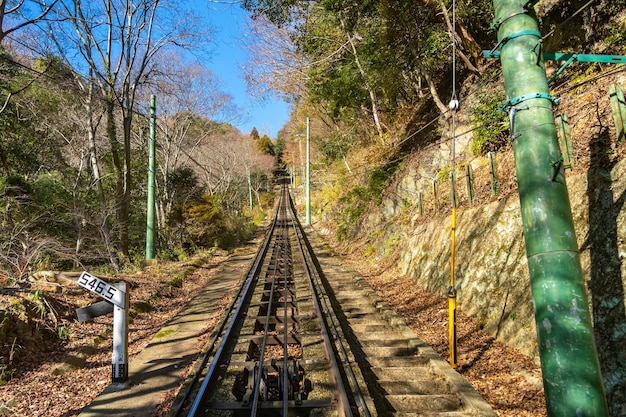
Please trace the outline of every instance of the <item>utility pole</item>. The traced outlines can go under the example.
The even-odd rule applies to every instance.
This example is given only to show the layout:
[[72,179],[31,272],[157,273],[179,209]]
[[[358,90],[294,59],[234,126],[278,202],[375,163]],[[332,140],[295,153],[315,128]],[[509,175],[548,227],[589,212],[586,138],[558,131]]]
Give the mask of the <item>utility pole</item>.
[[310,226],[311,222],[311,206],[310,185],[311,181],[310,176],[310,120],[307,116],[306,123],[306,181],[305,185],[306,205],[306,220],[305,224]]
[[151,95],[150,100],[150,113],[149,136],[149,150],[148,173],[148,185],[147,208],[147,221],[146,244],[146,260],[150,260],[154,259],[154,245],[155,223],[155,157],[156,105],[156,100],[155,95]]
[[571,210],[564,176],[563,161],[558,145],[552,107],[556,100],[550,95],[542,57],[542,39],[533,7],[537,0],[494,0],[495,19],[505,86],[508,99],[504,106],[510,117],[510,132],[513,145],[525,242],[535,309],[535,317],[548,416],[609,416],[593,334],[593,330]]

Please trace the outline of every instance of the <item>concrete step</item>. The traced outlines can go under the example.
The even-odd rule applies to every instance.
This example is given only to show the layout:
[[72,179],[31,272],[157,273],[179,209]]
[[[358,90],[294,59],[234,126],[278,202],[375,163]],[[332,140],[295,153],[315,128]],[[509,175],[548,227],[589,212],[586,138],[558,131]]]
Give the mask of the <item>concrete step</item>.
[[379,380],[378,383],[387,395],[425,395],[448,394],[450,393],[449,384],[443,380],[418,380],[400,381],[394,380],[390,381],[386,380]]
[[427,379],[432,380],[437,380],[436,376],[430,366],[420,366],[416,367],[404,367],[378,368],[374,367],[370,370],[376,374],[378,380],[392,380],[404,382],[409,381],[419,381]]
[[410,349],[407,347],[391,347],[369,346],[363,346],[363,351],[368,359],[374,357],[379,357],[402,356],[414,356],[414,349]]
[[461,402],[458,396],[454,395],[387,395],[385,398],[393,410],[401,412],[423,413],[426,412],[442,412],[459,411],[461,408]]
[[375,368],[384,367],[410,367],[425,366],[430,364],[430,359],[422,356],[418,356],[412,355],[413,356],[391,357],[368,357],[367,359],[371,366]]

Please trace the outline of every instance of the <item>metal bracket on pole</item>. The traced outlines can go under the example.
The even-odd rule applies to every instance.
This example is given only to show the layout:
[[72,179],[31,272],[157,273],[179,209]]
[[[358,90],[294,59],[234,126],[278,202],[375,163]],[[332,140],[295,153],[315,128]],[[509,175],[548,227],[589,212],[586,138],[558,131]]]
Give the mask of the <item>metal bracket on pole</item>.
[[559,99],[547,93],[538,92],[536,93],[531,93],[522,95],[506,101],[500,109],[503,112],[525,101],[533,99],[546,99],[550,101],[555,106],[559,104]]
[[[544,52],[542,54],[544,61],[565,61],[563,65],[552,75],[548,81],[549,85],[573,62],[601,63],[616,64],[626,64],[626,56],[616,55],[586,54]],[[521,36],[521,32],[529,32],[527,31],[520,31],[506,37],[500,42],[491,51],[483,51],[483,57],[489,59],[495,59],[500,58],[500,51],[496,50],[502,45],[515,37]]]

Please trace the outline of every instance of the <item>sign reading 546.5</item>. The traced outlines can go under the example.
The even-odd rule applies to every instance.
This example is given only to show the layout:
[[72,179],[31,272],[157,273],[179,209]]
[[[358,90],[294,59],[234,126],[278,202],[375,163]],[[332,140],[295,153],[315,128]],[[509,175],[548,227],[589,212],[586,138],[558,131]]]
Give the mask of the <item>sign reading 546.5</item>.
[[106,300],[121,308],[126,308],[125,301],[125,292],[92,275],[87,272],[83,272],[78,280],[78,284],[82,287],[102,297]]

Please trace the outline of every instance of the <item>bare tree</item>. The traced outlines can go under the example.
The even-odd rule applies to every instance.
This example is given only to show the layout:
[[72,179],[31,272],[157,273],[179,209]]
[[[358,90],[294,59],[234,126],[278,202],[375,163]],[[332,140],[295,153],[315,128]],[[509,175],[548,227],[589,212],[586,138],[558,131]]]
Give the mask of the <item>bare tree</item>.
[[163,225],[169,216],[174,200],[173,195],[178,190],[170,189],[168,178],[175,169],[185,166],[192,166],[200,163],[195,160],[197,148],[212,134],[222,129],[222,124],[216,121],[234,121],[238,119],[238,111],[233,104],[231,96],[222,92],[220,83],[209,70],[196,63],[186,64],[178,55],[170,54],[161,67],[159,76],[153,80],[153,88],[158,98],[157,106],[159,115],[157,121],[159,129],[157,141],[159,145],[157,149],[158,161],[157,168],[161,176],[159,198],[157,213],[159,223]]
[[[128,241],[131,194],[133,187],[131,151],[132,126],[138,88],[153,76],[156,65],[156,57],[170,47],[188,47],[191,41],[202,39],[206,33],[198,28],[192,14],[185,11],[184,2],[152,0],[133,1],[129,0],[102,0],[94,2],[59,0],[62,16],[67,20],[56,26],[65,33],[63,41],[56,44],[65,49],[78,50],[84,66],[93,74],[93,80],[106,103],[106,130],[116,178],[116,204],[120,249],[124,255],[128,255],[129,245]],[[118,130],[116,116],[119,111],[122,122],[121,144],[118,138]]]
[[52,11],[58,0],[44,1],[39,1],[33,0],[29,1],[21,0],[14,2],[7,0],[0,0],[0,44],[1,46],[6,36],[10,34],[35,23],[43,19]]
[[247,134],[242,134],[234,129],[226,134],[213,135],[207,138],[197,150],[197,160],[201,161],[199,174],[204,177],[209,193],[221,195],[227,209],[231,211],[239,210],[241,201],[246,199],[248,187],[247,178],[248,172],[261,172],[269,175],[274,165],[274,158],[270,156],[261,154],[257,148],[255,142],[251,140]]
[[307,89],[305,85],[305,73],[309,66],[303,54],[298,53],[290,38],[289,30],[284,27],[278,27],[262,16],[249,22],[247,35],[242,39],[243,47],[249,51],[248,60],[243,68],[244,77],[248,90],[257,96],[261,97],[271,94],[277,94],[290,99],[306,95]]

